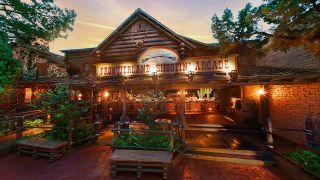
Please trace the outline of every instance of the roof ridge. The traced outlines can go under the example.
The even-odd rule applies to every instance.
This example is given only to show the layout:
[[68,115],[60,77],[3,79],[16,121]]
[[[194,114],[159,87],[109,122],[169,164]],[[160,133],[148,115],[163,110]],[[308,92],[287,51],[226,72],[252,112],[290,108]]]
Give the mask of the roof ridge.
[[145,18],[152,21],[150,22],[160,26],[161,27],[168,33],[172,34],[172,36],[176,38],[181,40],[182,42],[186,43],[189,47],[193,48],[195,47],[193,43],[188,40],[180,35],[176,33],[169,28],[153,17],[144,11],[140,8],[137,8],[134,12],[121,23],[114,31],[110,34],[94,49],[92,51],[90,54],[92,54],[95,52],[107,42],[120,31],[128,25],[129,20],[130,20],[135,16],[139,17],[139,15],[143,18]]

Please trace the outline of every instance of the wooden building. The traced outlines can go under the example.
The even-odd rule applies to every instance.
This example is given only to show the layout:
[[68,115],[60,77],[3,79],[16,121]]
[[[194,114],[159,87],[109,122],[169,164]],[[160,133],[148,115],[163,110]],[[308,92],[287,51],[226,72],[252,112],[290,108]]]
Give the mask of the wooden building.
[[[94,75],[94,98],[100,102],[104,101],[104,111],[121,114],[122,112],[122,96],[126,96],[127,114],[135,114],[141,105],[141,100],[136,96],[140,91],[148,89],[161,89],[165,92],[168,103],[167,106],[169,113],[176,114],[184,105],[187,114],[214,113],[221,112],[226,113],[228,104],[227,101],[232,96],[240,96],[239,89],[230,87],[230,74],[235,73],[237,69],[237,54],[222,58],[218,56],[216,47],[180,35],[174,32],[152,17],[140,9],[138,9],[129,17],[103,41],[96,48],[76,49],[64,50],[66,63],[70,65],[70,71],[76,74],[90,74]],[[90,94],[85,92],[84,86],[78,90],[82,97]],[[183,96],[186,102],[185,104],[180,102]]]
[[[316,114],[320,112],[319,86],[320,74],[319,67],[308,69],[289,68],[291,66],[273,67],[267,65],[266,61],[259,66],[243,66],[236,53],[225,57],[218,56],[218,47],[213,44],[207,44],[185,37],[174,32],[157,20],[140,9],[138,9],[130,16],[95,48],[71,49],[61,51],[65,54],[65,62],[69,74],[68,81],[73,86],[75,98],[82,99],[91,99],[97,102],[100,115],[104,120],[111,123],[115,120],[119,120],[121,116],[133,119],[138,110],[142,105],[141,98],[137,95],[141,92],[154,89],[160,89],[164,92],[167,103],[168,114],[177,114],[179,119],[183,121],[185,114],[219,114],[226,115],[241,123],[259,124],[263,126],[262,116],[279,117],[272,111],[277,104],[273,101],[279,92],[272,90],[282,87],[292,86],[311,87],[316,100],[312,105],[314,109],[311,114],[316,118]],[[44,85],[49,86],[65,81],[65,79],[53,78],[39,78],[31,82],[23,82],[22,84],[35,87]],[[260,90],[265,90],[270,98],[270,103],[266,105],[265,112],[261,112],[261,97],[265,94]],[[297,126],[301,127],[308,112],[297,109],[297,113],[304,114],[300,118]],[[279,123],[279,128],[286,125]],[[292,104],[296,104],[293,99]],[[281,59],[285,58],[282,54]]]

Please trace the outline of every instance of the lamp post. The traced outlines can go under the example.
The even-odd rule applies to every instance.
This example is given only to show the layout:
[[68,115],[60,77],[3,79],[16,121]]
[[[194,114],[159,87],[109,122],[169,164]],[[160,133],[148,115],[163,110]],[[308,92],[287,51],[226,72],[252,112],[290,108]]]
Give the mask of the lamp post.
[[187,78],[188,76],[188,81],[191,82],[192,82],[195,76],[195,75],[194,71],[188,71]]
[[264,125],[264,129],[266,133],[266,140],[268,147],[273,148],[272,143],[273,145],[272,129],[272,125],[269,110],[269,98],[268,100],[266,91],[268,88],[268,86],[265,86],[261,88],[257,92],[260,97],[259,115],[260,121],[261,123],[262,121]]
[[152,79],[153,83],[156,83],[158,79],[158,77],[157,72],[153,72],[152,75]]

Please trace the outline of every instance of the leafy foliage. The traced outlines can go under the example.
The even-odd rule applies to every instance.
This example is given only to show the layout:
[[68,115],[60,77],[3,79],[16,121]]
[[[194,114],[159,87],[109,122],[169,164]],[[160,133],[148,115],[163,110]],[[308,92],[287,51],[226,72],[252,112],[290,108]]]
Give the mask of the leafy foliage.
[[307,49],[315,54],[320,55],[320,1],[318,0],[265,0],[264,4],[260,6],[257,12],[257,17],[258,15],[267,23],[272,25],[271,30],[273,31],[273,35],[268,45],[268,49],[281,50],[285,50],[292,47],[297,46],[303,45]]
[[30,52],[31,51],[27,50],[27,56],[26,54],[27,59],[27,63],[25,64],[24,64],[23,68],[22,79],[25,80],[32,80],[36,79],[37,71],[36,63],[34,61],[32,56],[31,58]]
[[285,155],[292,160],[301,165],[304,166],[313,171],[320,174],[320,156],[308,150],[307,150],[299,148],[292,152],[286,152]]
[[74,101],[71,97],[71,91],[68,85],[64,84],[58,84],[55,89],[49,89],[47,92],[40,95],[39,99],[34,100],[31,106],[38,109],[42,109],[48,112],[51,116],[51,122],[53,125],[53,130],[47,133],[48,138],[54,139],[67,140],[67,130],[58,128],[59,127],[68,127],[70,120],[74,121],[75,127],[73,128],[77,128],[84,124],[85,124],[85,118],[87,114],[89,108],[88,106],[88,102],[83,100],[81,101]]
[[42,125],[44,121],[41,119],[37,118],[35,119],[25,119],[23,122],[23,126],[26,127],[37,127],[41,125],[41,123]]
[[13,42],[26,46],[35,45],[36,40],[41,39],[45,41],[51,41],[56,38],[67,37],[66,33],[72,29],[76,15],[73,10],[63,9],[60,8],[54,4],[54,0],[32,0],[28,2],[20,0],[1,0],[0,3],[0,72],[0,94],[4,94],[6,86],[13,83],[21,67],[21,62],[15,59],[14,60],[11,48],[9,44]]
[[20,65],[21,65],[20,61],[17,60],[12,57],[13,54],[9,44],[7,35],[4,33],[0,31],[0,94],[4,94],[5,90],[6,87],[12,83],[12,81],[18,76],[16,76],[20,69]]
[[[227,8],[220,19],[215,13],[212,19],[212,27],[213,37],[217,39],[219,42],[221,49],[220,54],[225,55],[232,53],[236,53],[240,54],[240,57],[245,57],[246,59],[263,55],[265,50],[280,50],[284,51],[292,47],[303,45],[306,48],[315,54],[320,55],[320,20],[319,1],[315,0],[265,0],[261,6],[257,7],[253,7],[251,4],[247,4],[239,13],[237,19],[234,19],[231,10]],[[262,27],[267,24],[271,27],[267,29]]]
[[124,146],[143,147],[160,148],[164,148],[169,149],[170,147],[169,141],[169,137],[168,135],[164,135],[158,134],[157,135],[149,133],[143,133],[134,132],[130,133],[123,133],[119,136],[114,139],[114,145],[117,146]]
[[142,120],[144,122],[151,128],[156,126],[155,122],[154,124],[154,119],[160,115],[164,114],[167,112],[164,105],[166,101],[165,99],[162,91],[156,89],[156,90],[147,91],[139,94],[139,99],[143,102],[143,106],[142,108],[138,110],[138,114],[137,118],[138,120]]
[[6,123],[2,122],[1,124],[0,122],[0,136],[5,135],[7,133],[12,132],[16,130],[16,126],[15,123],[10,122]]
[[24,2],[20,0],[2,0],[0,3],[0,31],[7,33],[8,36],[16,42],[25,44],[29,44],[34,41],[40,38],[44,40],[50,41],[56,38],[67,37],[65,33],[68,31],[72,30],[72,26],[74,22],[76,15],[73,10],[63,9],[60,8],[54,4],[54,0],[31,0],[30,3]]
[[17,89],[16,89],[11,85],[7,85],[3,91],[6,93],[1,93],[0,91],[0,104],[5,104],[7,108],[4,108],[0,109],[0,113],[5,113],[16,112],[17,106],[17,99],[16,97],[17,93]]

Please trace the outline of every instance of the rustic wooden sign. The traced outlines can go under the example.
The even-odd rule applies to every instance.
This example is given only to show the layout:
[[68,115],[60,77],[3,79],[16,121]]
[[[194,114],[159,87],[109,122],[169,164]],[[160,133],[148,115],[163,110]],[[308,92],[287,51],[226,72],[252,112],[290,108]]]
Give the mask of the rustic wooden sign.
[[190,57],[183,60],[180,60],[178,53],[172,49],[161,47],[154,47],[148,49],[141,54],[138,58],[137,62],[110,63],[104,63],[96,64],[96,75],[99,77],[107,76],[124,75],[130,76],[131,75],[137,75],[157,73],[158,74],[167,73],[187,73],[191,71],[195,73],[200,72],[223,72],[227,73],[233,71],[231,70],[236,70],[236,62],[235,57],[219,58],[221,57],[216,56],[194,57]]

